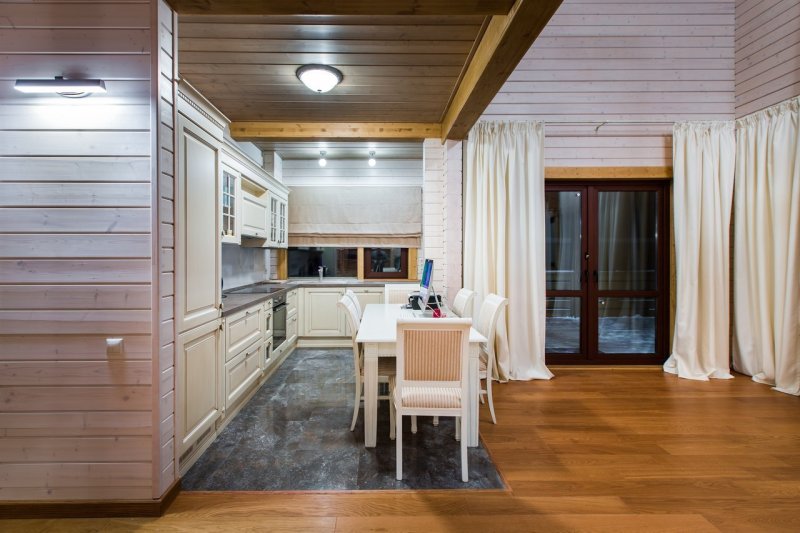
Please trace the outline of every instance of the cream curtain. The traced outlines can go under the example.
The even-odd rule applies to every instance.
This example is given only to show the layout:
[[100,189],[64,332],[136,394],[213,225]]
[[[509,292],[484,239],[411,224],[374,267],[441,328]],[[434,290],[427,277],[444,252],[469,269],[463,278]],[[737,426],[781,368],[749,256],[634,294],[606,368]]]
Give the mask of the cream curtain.
[[673,183],[677,294],[675,325],[672,354],[664,365],[664,370],[688,379],[733,378],[730,372],[729,329],[729,233],[734,174],[735,147],[733,122],[712,122],[708,123],[676,123],[673,130],[673,155],[674,177]]
[[329,186],[291,186],[291,204],[288,229],[290,246],[338,246],[361,247],[379,246],[402,247],[420,247],[422,224],[422,187],[408,186],[387,187],[375,186],[351,187]]
[[542,123],[520,122],[511,123],[481,122],[474,126],[469,135],[466,152],[464,234],[464,286],[476,291],[476,310],[486,295],[493,293],[510,298],[506,315],[499,320],[496,347],[499,379],[549,379],[554,375],[545,367],[545,242],[544,161],[544,129]]
[[800,396],[800,98],[793,99],[737,121],[737,149],[735,207],[734,282],[734,368],[785,393]]

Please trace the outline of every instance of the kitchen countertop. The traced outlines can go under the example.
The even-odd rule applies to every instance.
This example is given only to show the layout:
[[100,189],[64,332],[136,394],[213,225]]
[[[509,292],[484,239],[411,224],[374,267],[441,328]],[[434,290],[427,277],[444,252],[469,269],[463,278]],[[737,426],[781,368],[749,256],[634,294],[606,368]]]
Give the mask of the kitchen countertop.
[[[239,287],[223,292],[223,307],[222,316],[224,317],[275,297],[296,288],[307,287],[317,287],[324,286],[354,288],[365,287],[383,287],[387,281],[360,280],[356,278],[325,278],[321,281],[317,278],[299,278],[282,281],[278,280]],[[256,285],[263,285],[279,287],[283,289],[270,293],[242,294],[232,294],[231,292]]]

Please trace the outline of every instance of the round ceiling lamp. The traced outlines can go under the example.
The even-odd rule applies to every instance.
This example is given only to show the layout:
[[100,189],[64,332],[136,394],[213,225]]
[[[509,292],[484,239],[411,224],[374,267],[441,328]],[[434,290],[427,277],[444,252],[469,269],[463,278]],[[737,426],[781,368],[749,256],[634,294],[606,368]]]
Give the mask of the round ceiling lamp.
[[320,151],[320,157],[318,161],[319,166],[324,168],[327,164],[327,160],[325,159],[326,151]]
[[307,87],[313,91],[320,93],[325,93],[331,90],[339,84],[343,78],[343,74],[337,69],[330,66],[318,64],[308,64],[297,69],[296,74],[299,80]]
[[376,166],[375,153],[374,151],[370,151],[369,154],[370,158],[368,160],[368,164],[371,168],[372,167]]

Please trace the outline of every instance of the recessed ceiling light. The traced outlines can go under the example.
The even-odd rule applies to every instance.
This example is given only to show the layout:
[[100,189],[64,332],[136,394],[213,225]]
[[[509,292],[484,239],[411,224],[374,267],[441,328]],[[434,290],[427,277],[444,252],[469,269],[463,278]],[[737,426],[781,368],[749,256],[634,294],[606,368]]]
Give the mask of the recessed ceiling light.
[[320,151],[320,158],[318,161],[319,166],[324,168],[327,164],[326,158],[325,160],[326,151]]
[[21,79],[16,81],[14,88],[18,91],[25,93],[40,94],[58,94],[62,96],[75,98],[84,97],[94,93],[106,93],[106,88],[103,80],[97,79],[66,79],[59,76],[52,79]]
[[376,164],[375,156],[375,152],[374,151],[370,151],[369,153],[370,157],[368,161],[368,165],[373,168]]
[[310,64],[299,67],[295,73],[303,84],[313,91],[320,93],[325,93],[331,90],[339,84],[343,78],[343,74],[337,69],[330,66],[318,64]]

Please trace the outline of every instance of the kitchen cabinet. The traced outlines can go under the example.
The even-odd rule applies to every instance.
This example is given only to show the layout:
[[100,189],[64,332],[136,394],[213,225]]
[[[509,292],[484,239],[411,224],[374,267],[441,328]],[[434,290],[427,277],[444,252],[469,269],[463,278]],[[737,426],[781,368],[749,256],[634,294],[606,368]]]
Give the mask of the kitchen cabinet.
[[288,248],[288,197],[276,191],[270,191],[270,207],[269,212],[270,230],[269,239],[271,247],[278,248]]
[[286,334],[287,338],[287,346],[291,349],[296,344],[299,332],[298,323],[298,289],[293,289],[287,293],[286,303],[287,305],[287,330]]
[[242,186],[243,191],[242,198],[242,235],[248,237],[252,237],[266,240],[268,236],[267,218],[269,195],[266,189],[248,179],[244,179]]
[[[229,361],[238,354],[246,347],[256,342],[260,343],[264,341],[264,336],[266,320],[264,303],[259,304],[234,314],[225,318],[225,360]],[[271,299],[269,303],[271,310]]]
[[227,243],[240,244],[241,240],[242,185],[241,174],[229,167],[223,164],[221,184],[222,185],[221,196],[221,239],[223,243]]
[[263,367],[265,344],[258,340],[242,351],[225,364],[225,403],[227,411],[234,406],[237,402],[259,379],[262,374]]
[[345,289],[341,287],[303,288],[303,318],[304,323],[303,336],[312,337],[337,337],[345,335],[345,322],[343,314],[339,311],[338,302],[344,294]]
[[221,398],[221,381],[219,373],[220,368],[218,355],[221,350],[221,328],[217,319],[176,336],[176,389],[179,393],[176,408],[176,434],[178,438],[178,455],[183,456],[212,433],[216,422],[222,416],[223,410]]
[[220,194],[219,177],[221,172],[220,153],[221,141],[186,117],[178,114],[178,156],[176,188],[177,220],[175,226],[175,263],[176,331],[183,332],[220,317],[221,288],[220,225],[219,217]]

